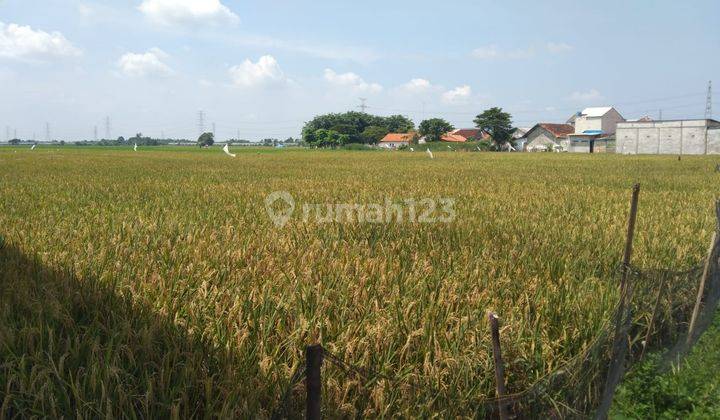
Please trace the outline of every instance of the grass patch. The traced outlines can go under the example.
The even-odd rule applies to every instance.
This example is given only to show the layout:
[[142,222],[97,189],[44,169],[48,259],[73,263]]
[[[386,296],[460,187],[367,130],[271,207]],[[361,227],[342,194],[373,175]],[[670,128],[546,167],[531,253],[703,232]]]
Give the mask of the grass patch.
[[618,390],[610,416],[617,419],[633,418],[644,418],[665,419],[690,418],[705,419],[720,418],[720,340],[720,311],[715,316],[713,322],[690,352],[682,361],[673,362],[669,371],[660,373],[661,355],[655,353],[632,370]]

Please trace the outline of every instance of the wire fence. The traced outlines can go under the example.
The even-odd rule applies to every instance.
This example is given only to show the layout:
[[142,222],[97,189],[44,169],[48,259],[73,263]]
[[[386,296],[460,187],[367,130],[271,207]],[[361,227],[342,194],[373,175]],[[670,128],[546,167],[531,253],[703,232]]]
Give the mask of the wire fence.
[[[628,286],[623,288],[613,311],[614,316],[603,323],[582,351],[555,369],[542,375],[523,391],[496,397],[474,399],[472,406],[478,418],[502,418],[501,406],[516,417],[588,418],[592,416],[607,385],[606,379],[614,373],[621,377],[624,368],[642,359],[648,351],[668,348],[685,341],[701,278],[707,274],[703,292],[705,318],[711,317],[720,298],[720,235],[717,235],[708,256],[709,270],[704,270],[705,262],[684,270],[644,269],[628,264],[622,264],[615,270],[616,276],[625,278]],[[337,368],[350,378],[360,379],[363,387],[372,388],[380,381],[403,386],[422,395],[439,395],[438,390],[408,382],[364,366],[358,366],[324,347],[318,346],[323,361]],[[301,365],[297,368],[288,382],[277,406],[272,415],[273,419],[299,417],[298,407],[290,407],[293,391],[302,391],[301,381],[308,376],[307,367]],[[613,364],[613,356],[623,354],[619,364]],[[720,233],[720,200],[717,204],[718,227]],[[621,372],[609,372],[618,368]]]

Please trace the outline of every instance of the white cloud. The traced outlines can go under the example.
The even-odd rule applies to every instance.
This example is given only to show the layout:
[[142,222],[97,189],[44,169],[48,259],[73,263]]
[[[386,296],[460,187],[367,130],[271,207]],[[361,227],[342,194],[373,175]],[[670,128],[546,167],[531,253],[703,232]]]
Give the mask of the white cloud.
[[379,84],[366,82],[357,74],[350,72],[339,74],[331,69],[324,69],[324,76],[325,80],[334,85],[339,86],[344,86],[349,87],[356,91],[361,92],[377,93],[382,91],[383,87]]
[[561,43],[549,42],[546,44],[546,48],[550,53],[557,54],[564,53],[572,51],[574,48],[570,45],[566,43]]
[[495,45],[489,45],[487,46],[483,46],[476,49],[472,51],[471,55],[476,58],[485,60],[499,58],[500,54],[498,47]]
[[218,0],[143,0],[138,9],[152,21],[167,26],[192,24],[190,23],[234,24],[239,21],[239,17]]
[[83,3],[82,3],[77,6],[77,9],[81,16],[85,18],[89,18],[94,16],[96,12],[91,6]]
[[589,90],[584,92],[578,91],[573,92],[568,98],[573,101],[582,102],[586,102],[603,99],[603,97],[598,90],[594,89]]
[[533,57],[536,51],[532,48],[523,49],[503,50],[496,45],[488,45],[477,48],[470,53],[472,57],[483,60],[493,60],[497,59],[516,60],[527,59]]
[[62,35],[62,33],[55,31],[50,33],[40,30],[35,30],[28,26],[23,26],[11,23],[7,24],[0,22],[0,57],[19,59],[41,59],[56,57],[67,57],[78,56],[83,53]]
[[173,70],[162,61],[168,57],[166,53],[157,48],[153,48],[144,53],[127,53],[121,56],[117,64],[122,73],[127,76],[132,77],[163,76],[167,76],[172,74]]
[[[477,59],[484,60],[521,60],[534,58],[541,49],[533,47],[514,49],[503,49],[494,44],[477,48],[471,52],[471,56]],[[559,54],[566,53],[573,50],[572,46],[566,43],[547,42],[544,47],[544,50],[552,54]]]
[[414,78],[409,81],[401,86],[401,89],[411,93],[421,93],[426,92],[434,88],[434,86],[428,80],[420,78]]
[[266,55],[259,58],[255,64],[249,58],[239,65],[234,66],[229,69],[230,76],[236,86],[245,87],[251,87],[275,85],[286,83],[287,79],[280,67],[277,61],[273,56]]
[[442,98],[443,102],[448,103],[455,103],[462,102],[468,99],[472,95],[472,91],[471,87],[467,85],[463,85],[450,90],[443,93]]

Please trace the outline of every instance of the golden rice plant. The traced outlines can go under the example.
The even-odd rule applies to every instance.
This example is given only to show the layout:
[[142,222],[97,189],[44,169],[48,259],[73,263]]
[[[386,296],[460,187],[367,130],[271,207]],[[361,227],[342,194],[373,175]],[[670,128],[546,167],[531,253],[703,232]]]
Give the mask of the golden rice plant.
[[[4,239],[0,265],[0,416],[105,417],[269,417],[278,404],[292,372],[303,362],[303,346],[315,340],[357,366],[374,369],[394,379],[366,382],[327,364],[324,369],[323,408],[328,416],[474,417],[482,410],[481,400],[495,395],[486,311],[499,313],[509,391],[518,392],[580,353],[610,316],[617,299],[616,268],[621,259],[631,184],[642,183],[634,261],[637,266],[683,268],[701,260],[714,225],[712,205],[720,186],[712,158],[633,157],[609,155],[511,154],[438,152],[433,160],[421,153],[244,150],[233,160],[216,150],[160,149],[138,152],[104,148],[0,150],[0,234]],[[321,223],[294,218],[277,228],[266,215],[265,198],[272,191],[289,191],[298,203],[364,203],[447,197],[455,199],[456,219],[450,223]],[[300,410],[304,394],[300,385],[291,394],[291,409]]]

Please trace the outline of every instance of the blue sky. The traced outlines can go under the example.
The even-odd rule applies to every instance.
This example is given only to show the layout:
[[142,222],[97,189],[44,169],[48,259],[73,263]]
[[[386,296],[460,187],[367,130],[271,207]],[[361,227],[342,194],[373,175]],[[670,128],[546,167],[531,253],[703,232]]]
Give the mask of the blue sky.
[[366,97],[369,113],[407,115],[419,123],[423,117],[444,117],[458,127],[471,126],[473,116],[489,106],[500,106],[511,112],[517,126],[530,126],[536,122],[562,122],[574,111],[587,106],[615,105],[626,118],[662,112],[664,118],[703,117],[707,80],[720,81],[720,1],[617,1],[595,2],[565,1],[413,1],[167,0],[91,1],[69,0],[0,0],[0,113],[1,139],[17,130],[18,137],[44,139],[46,122],[50,124],[52,138],[93,138],[96,125],[99,137],[105,137],[105,116],[111,117],[111,137],[135,134],[195,138],[198,132],[197,113],[203,109],[208,131],[214,122],[219,139],[238,136],[250,139],[298,136],[303,123],[318,113],[352,110]]

